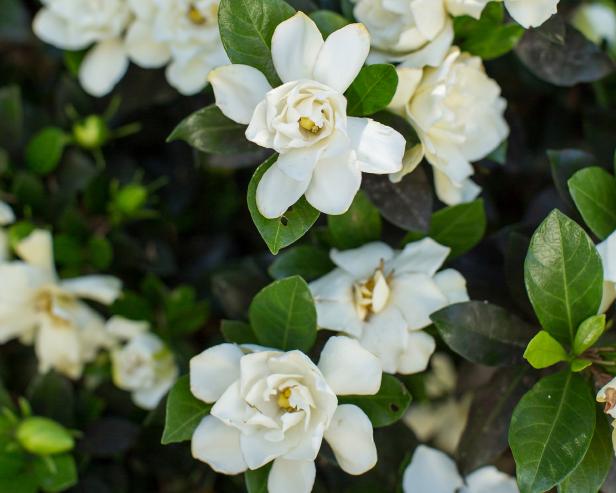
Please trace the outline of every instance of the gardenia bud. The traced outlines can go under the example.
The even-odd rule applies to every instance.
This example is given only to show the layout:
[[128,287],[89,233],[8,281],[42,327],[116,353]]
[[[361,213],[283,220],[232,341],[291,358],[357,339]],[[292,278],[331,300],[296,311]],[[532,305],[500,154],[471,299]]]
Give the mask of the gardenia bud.
[[74,439],[68,430],[58,423],[48,418],[35,416],[27,418],[21,422],[17,429],[16,437],[21,446],[30,453],[37,455],[50,455],[68,452],[74,448]]
[[75,140],[79,146],[85,149],[96,149],[102,147],[109,139],[109,129],[104,119],[97,115],[91,115],[86,118],[74,124],[73,129],[73,135]]

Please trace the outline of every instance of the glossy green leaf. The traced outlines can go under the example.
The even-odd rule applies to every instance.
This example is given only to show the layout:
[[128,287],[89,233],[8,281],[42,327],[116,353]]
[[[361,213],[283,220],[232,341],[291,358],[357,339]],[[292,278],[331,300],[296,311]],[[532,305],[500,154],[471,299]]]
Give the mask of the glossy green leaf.
[[347,99],[347,113],[351,116],[368,116],[386,108],[393,98],[398,84],[398,78],[396,70],[394,66],[389,64],[375,64],[363,67],[356,78],[346,91],[345,95]]
[[328,225],[332,246],[341,250],[355,248],[363,245],[366,243],[379,240],[381,236],[381,229],[382,225],[379,210],[373,205],[364,192],[360,191],[355,197],[349,210],[345,214],[334,216],[328,216]]
[[590,167],[578,171],[568,182],[569,190],[576,205],[585,222],[593,232],[601,239],[607,238],[616,228],[616,178],[605,170],[598,167]]
[[77,483],[78,479],[76,466],[74,458],[69,454],[57,455],[37,459],[34,465],[34,473],[38,479],[41,490],[46,493],[55,493],[64,491]]
[[579,358],[572,361],[570,367],[572,372],[576,372],[574,373],[580,372],[592,365],[593,363],[592,361],[585,359],[581,359]]
[[289,278],[276,281],[262,289],[254,298],[249,309],[249,319],[260,345],[287,350],[298,349],[307,353],[315,342],[317,333],[316,310],[313,298],[306,282],[300,276],[294,276]]
[[590,348],[597,342],[605,330],[606,326],[606,316],[603,314],[590,317],[580,324],[575,336],[573,344],[573,350],[574,354],[578,355]]
[[41,175],[45,175],[53,171],[58,165],[62,156],[65,147],[71,139],[62,129],[55,127],[46,127],[37,133],[29,142],[26,148],[25,155],[26,163],[29,169]]
[[596,416],[594,400],[589,385],[579,375],[568,372],[562,372],[544,378],[533,387],[522,399],[514,411],[509,431],[509,443],[516,463],[518,483],[521,493],[541,493],[549,490],[570,474],[580,463],[586,454],[594,433]]
[[391,425],[400,419],[405,413],[412,400],[411,396],[402,382],[392,375],[387,374],[383,374],[381,386],[377,394],[372,395],[344,396],[339,397],[339,404],[353,404],[361,408],[370,419],[374,427],[382,427]]
[[484,205],[482,198],[471,202],[444,208],[437,211],[432,215],[431,223],[428,235],[440,244],[447,246],[451,248],[450,258],[459,256],[468,251],[481,241],[486,231],[486,217]]
[[226,341],[238,344],[258,344],[258,341],[254,332],[249,324],[240,321],[226,320],[221,320],[221,331]]
[[180,122],[167,139],[167,142],[178,140],[184,141],[197,150],[208,153],[219,154],[230,154],[255,151],[259,148],[245,138],[246,126],[236,123],[225,116],[216,105],[211,105],[193,113]]
[[268,493],[268,489],[267,486],[269,474],[272,466],[272,462],[262,467],[255,470],[248,470],[244,473],[244,477],[247,493]]
[[302,245],[290,249],[280,254],[269,267],[268,272],[275,279],[280,279],[291,276],[296,275],[303,277],[307,282],[326,274],[334,268],[334,264],[330,259],[329,254],[326,250],[314,246],[306,245]]
[[190,389],[190,383],[189,376],[187,375],[179,378],[171,390],[167,398],[166,408],[165,425],[161,442],[163,445],[190,440],[194,431],[201,421],[209,412],[212,406],[194,397]]
[[316,24],[321,32],[324,38],[328,37],[332,33],[350,23],[348,19],[335,12],[327,10],[317,10],[310,13],[309,16]]
[[248,186],[247,197],[248,206],[252,219],[260,234],[273,254],[277,254],[282,249],[292,244],[306,234],[319,217],[319,212],[310,205],[303,197],[282,216],[276,219],[267,219],[258,211],[256,200],[256,192],[257,186],[263,175],[276,160],[278,155],[274,155],[257,168]]
[[522,320],[500,307],[482,301],[469,301],[448,306],[432,314],[431,318],[444,341],[452,350],[467,359],[476,363],[491,366],[508,366],[519,364],[522,360],[522,354],[530,338],[531,328]]
[[601,301],[603,289],[603,272],[601,260],[592,241],[580,226],[560,212],[555,210],[546,218],[533,235],[525,264],[525,283],[529,297],[542,327],[560,342],[571,344],[580,323],[597,312]]
[[524,357],[534,368],[539,369],[546,368],[562,361],[566,361],[568,357],[567,353],[560,343],[555,339],[546,331],[540,331],[529,343],[524,353]]
[[271,55],[271,39],[277,25],[291,16],[296,12],[291,6],[282,0],[221,0],[218,12],[218,23],[223,46],[232,63],[249,65],[260,70],[274,87],[280,84],[280,80],[275,70]]

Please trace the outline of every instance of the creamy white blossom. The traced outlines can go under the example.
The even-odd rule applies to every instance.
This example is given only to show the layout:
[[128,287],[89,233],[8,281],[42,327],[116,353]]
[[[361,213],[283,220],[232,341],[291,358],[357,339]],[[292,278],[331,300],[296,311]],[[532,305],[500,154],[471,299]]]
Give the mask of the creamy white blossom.
[[471,163],[487,156],[508,136],[509,129],[504,117],[506,102],[501,96],[500,86],[486,75],[481,59],[452,48],[439,68],[414,69],[408,68],[398,68],[399,81],[397,91],[390,105],[391,110],[406,118],[416,131],[422,144],[406,153],[404,170],[390,177],[396,182],[405,174],[412,171],[424,155],[434,169],[435,188],[438,196],[445,204],[452,205],[473,200],[481,190],[470,178],[475,173]]
[[297,350],[286,352],[256,346],[242,347],[232,344],[223,344],[207,349],[190,361],[190,384],[193,395],[206,403],[213,403],[210,414],[201,421],[192,436],[192,453],[194,457],[209,464],[215,471],[226,474],[237,474],[249,469],[257,469],[273,461],[268,480],[269,493],[310,492],[315,479],[315,460],[324,438],[331,447],[341,468],[349,474],[361,474],[374,467],[377,458],[371,421],[359,407],[349,404],[339,405],[337,395],[372,395],[379,391],[381,380],[381,368],[377,359],[353,339],[345,337],[332,337],[327,341],[317,366],[303,353]]
[[55,271],[51,236],[48,231],[36,230],[14,248],[21,259],[0,264],[0,343],[16,338],[26,342],[34,341],[40,371],[45,372],[52,368],[72,378],[77,378],[81,375],[84,364],[93,360],[100,348],[109,346],[111,339],[105,329],[104,319],[80,299],[89,299],[105,304],[111,304],[119,295],[121,284],[116,278],[96,275],[60,280]]
[[612,304],[616,298],[616,232],[613,232],[609,237],[599,244],[596,247],[602,261],[603,269],[603,277],[604,281],[603,288],[603,296],[599,313],[605,312]]
[[[597,402],[604,403],[605,405],[604,412],[613,418],[616,418],[616,378],[614,378],[601,388],[597,394],[596,398]],[[616,419],[612,423],[613,429],[612,436],[613,447],[616,454]]]
[[342,251],[332,250],[329,256],[337,268],[309,285],[315,301],[319,327],[345,333],[358,339],[362,346],[378,356],[385,372],[408,374],[424,371],[435,348],[435,340],[421,329],[431,325],[430,314],[450,304],[469,300],[465,281],[460,273],[451,268],[437,273],[451,250],[428,238],[408,245],[400,252],[381,242],[370,243],[356,249]]
[[[504,0],[505,6],[510,15],[521,25],[526,28],[539,26],[549,19],[552,15],[556,13],[559,0]],[[484,8],[491,0],[447,0],[447,5],[450,12],[454,15],[470,15],[476,18],[479,18]]]
[[155,408],[173,385],[177,379],[179,371],[172,352],[168,348],[161,339],[150,331],[148,323],[129,320],[121,317],[113,317],[107,323],[107,330],[117,341],[111,351],[112,375],[114,383],[117,387],[132,393],[133,402],[141,408],[150,410]]
[[99,96],[106,95],[123,76],[127,69],[129,63],[123,41],[123,34],[133,15],[126,0],[42,0],[43,7],[36,15],[33,22],[33,29],[36,35],[44,41],[62,49],[71,50],[79,50],[90,48],[80,67],[79,80],[84,89],[92,95]]
[[341,214],[347,210],[360,186],[362,172],[385,174],[400,171],[405,139],[395,130],[367,118],[347,117],[345,91],[359,73],[369,51],[370,37],[363,24],[350,24],[333,33],[324,41],[315,23],[301,11],[277,26],[272,38],[272,55],[274,66],[283,84],[273,89],[260,71],[250,66],[234,64],[215,69],[209,74],[218,106],[225,115],[238,123],[247,124],[246,136],[249,140],[279,153],[277,161],[266,171],[257,187],[256,198],[258,209],[267,218],[278,218],[303,195],[316,209],[329,214]]
[[9,205],[4,202],[0,201],[0,263],[4,262],[8,259],[9,253],[9,244],[8,235],[3,227],[9,225],[15,221],[15,217],[14,213],[12,209]]
[[500,471],[492,466],[483,467],[473,472],[464,478],[460,475],[454,461],[441,451],[420,444],[415,450],[410,463],[404,472],[402,489],[404,493],[519,493],[515,479]]
[[605,41],[611,50],[616,50],[616,5],[602,2],[594,2],[590,3],[585,3],[579,6],[574,13],[571,19],[572,24],[589,39],[596,44],[600,44]]

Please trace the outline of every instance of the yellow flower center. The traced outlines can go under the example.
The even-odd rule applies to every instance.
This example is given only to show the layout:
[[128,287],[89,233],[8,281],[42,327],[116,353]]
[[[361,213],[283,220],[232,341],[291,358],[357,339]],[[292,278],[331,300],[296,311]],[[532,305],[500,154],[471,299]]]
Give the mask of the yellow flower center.
[[287,412],[293,412],[297,410],[294,406],[292,406],[289,399],[290,399],[292,393],[291,388],[288,387],[279,392],[277,399],[277,403],[279,407]]
[[[205,24],[208,22],[208,18],[194,5],[190,5],[188,13],[188,17],[191,22],[196,25],[200,26]],[[215,18],[217,14],[217,6],[213,5],[211,9],[212,10],[213,18]]]
[[35,302],[36,310],[45,314],[51,318],[57,326],[70,326],[71,322],[54,310],[54,306],[67,307],[74,302],[74,298],[64,294],[54,295],[54,293],[46,289],[37,294]]
[[366,280],[356,283],[353,287],[354,301],[359,318],[363,321],[367,319],[372,315],[380,312],[386,307],[390,293],[389,283],[391,280],[392,272],[387,276],[384,275],[384,263],[382,260],[379,268],[377,268],[372,276]]
[[320,131],[322,127],[318,126],[313,120],[308,117],[301,117],[299,120],[299,124],[301,128],[305,130],[314,134],[318,134]]

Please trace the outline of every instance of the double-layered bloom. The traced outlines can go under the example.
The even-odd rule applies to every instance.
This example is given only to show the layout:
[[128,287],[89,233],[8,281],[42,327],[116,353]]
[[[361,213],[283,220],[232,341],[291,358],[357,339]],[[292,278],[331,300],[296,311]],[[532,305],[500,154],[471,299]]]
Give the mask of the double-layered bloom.
[[400,170],[405,144],[404,138],[395,130],[367,118],[348,117],[346,113],[347,102],[344,93],[360,71],[368,54],[371,39],[362,24],[351,24],[333,33],[324,41],[315,23],[301,12],[277,26],[272,39],[272,60],[283,85],[273,89],[263,74],[253,67],[236,64],[221,67],[212,71],[208,77],[214,89],[217,105],[226,116],[239,123],[248,124],[246,136],[249,140],[279,153],[277,161],[266,171],[258,185],[256,195],[258,210],[267,218],[278,218],[303,195],[316,209],[329,214],[341,214],[347,210],[360,186],[362,172],[382,174],[394,173]]
[[202,420],[192,436],[192,452],[194,457],[209,464],[215,471],[226,474],[237,474],[249,469],[257,469],[273,461],[268,480],[269,493],[310,492],[315,479],[315,460],[324,437],[332,449],[341,468],[349,474],[361,474],[374,467],[377,458],[371,421],[359,407],[348,404],[338,405],[337,395],[372,395],[379,391],[381,380],[381,368],[377,359],[354,340],[346,337],[332,337],[327,341],[317,366],[303,353],[297,350],[286,352],[254,346],[242,347],[232,344],[223,344],[207,349],[190,361],[190,383],[192,393],[200,400],[213,404],[209,415]]
[[492,466],[483,467],[473,472],[464,478],[459,474],[455,462],[444,453],[421,444],[415,450],[410,463],[403,474],[403,493],[519,493],[515,479],[500,471]]
[[[601,388],[596,397],[597,401],[605,404],[605,413],[614,418],[616,418],[616,378],[614,378],[602,388]],[[613,447],[616,454],[616,419],[611,423],[614,429],[612,435]]]
[[[510,15],[521,25],[526,28],[539,26],[549,19],[552,15],[556,13],[559,0],[504,0],[505,6]],[[480,17],[481,13],[485,7],[491,0],[447,0],[448,8],[453,15],[470,15],[476,18]]]
[[596,247],[602,261],[603,269],[603,277],[604,281],[603,288],[603,295],[601,305],[599,312],[602,313],[608,309],[616,299],[616,232],[613,232],[609,237],[599,244]]
[[421,329],[431,325],[430,314],[450,304],[469,300],[465,281],[460,273],[452,269],[437,272],[449,254],[449,249],[428,238],[408,245],[399,253],[384,243],[376,242],[367,244],[359,248],[345,251],[331,250],[330,258],[338,268],[309,285],[315,301],[319,327],[345,333],[359,340],[361,345],[379,358],[385,372],[409,374],[424,371],[435,348],[435,340]]
[[390,105],[391,110],[408,119],[416,131],[421,142],[419,149],[409,151],[411,159],[405,159],[405,169],[391,177],[396,182],[405,174],[412,171],[424,156],[434,168],[435,187],[438,196],[444,203],[451,205],[473,200],[481,190],[470,178],[474,172],[471,162],[484,158],[497,147],[508,135],[509,129],[504,117],[506,102],[502,97],[499,85],[487,76],[480,58],[461,52],[453,47],[440,67],[423,69],[398,68],[399,81],[397,91]]
[[105,329],[104,320],[80,298],[93,300],[105,304],[111,304],[119,294],[122,285],[118,279],[106,276],[87,276],[60,281],[55,271],[51,236],[47,231],[36,230],[16,246],[16,252],[22,260],[2,263],[0,269],[0,343],[17,337],[26,342],[34,341],[40,371],[45,372],[52,368],[72,378],[78,378],[81,374],[85,363],[93,360],[100,348],[110,346],[111,339]]
[[107,323],[107,332],[118,340],[111,351],[112,375],[114,383],[117,387],[132,393],[133,402],[141,408],[150,410],[155,408],[176,381],[178,376],[178,368],[172,353],[159,337],[149,331],[149,326],[147,322],[139,322],[113,316]]

